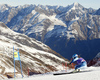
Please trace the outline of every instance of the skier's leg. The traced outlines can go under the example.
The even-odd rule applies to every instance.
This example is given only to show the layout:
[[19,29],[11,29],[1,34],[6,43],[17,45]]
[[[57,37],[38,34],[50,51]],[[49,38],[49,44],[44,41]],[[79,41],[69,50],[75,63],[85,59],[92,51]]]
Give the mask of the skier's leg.
[[87,63],[85,62],[81,63],[83,64],[77,65],[76,64],[75,69],[85,69],[87,67]]

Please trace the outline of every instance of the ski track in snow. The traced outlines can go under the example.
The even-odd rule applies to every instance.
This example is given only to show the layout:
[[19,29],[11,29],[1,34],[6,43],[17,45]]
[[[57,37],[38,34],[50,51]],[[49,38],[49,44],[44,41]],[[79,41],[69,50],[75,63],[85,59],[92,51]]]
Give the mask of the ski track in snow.
[[[14,79],[10,79],[11,80],[100,80],[100,67],[93,67],[91,68],[92,67],[88,68],[93,71],[87,72],[77,73],[71,74],[57,75],[55,76],[51,74],[40,75],[36,75],[26,78],[22,78],[16,79],[18,78]],[[8,79],[8,80],[9,80],[9,79]]]

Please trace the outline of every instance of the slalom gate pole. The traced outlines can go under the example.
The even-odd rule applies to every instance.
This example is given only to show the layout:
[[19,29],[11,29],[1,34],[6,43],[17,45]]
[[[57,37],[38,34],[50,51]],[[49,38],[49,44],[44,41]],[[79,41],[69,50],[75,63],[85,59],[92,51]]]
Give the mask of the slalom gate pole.
[[29,68],[27,66],[28,74],[28,78],[29,76]]
[[64,63],[62,61],[63,71],[64,69]]
[[23,77],[22,68],[21,64],[21,60],[20,59],[20,65],[21,69],[22,79]]
[[65,65],[66,69],[66,73],[67,71],[67,61]]
[[[23,79],[23,77],[22,69],[21,60],[19,60],[20,62],[21,74]],[[19,48],[18,51],[19,53]],[[20,58],[20,55],[19,56]]]
[[13,53],[14,65],[14,79],[16,77],[15,74],[15,64],[14,53],[14,45],[13,48]]
[[72,62],[72,69],[74,69],[74,64]]

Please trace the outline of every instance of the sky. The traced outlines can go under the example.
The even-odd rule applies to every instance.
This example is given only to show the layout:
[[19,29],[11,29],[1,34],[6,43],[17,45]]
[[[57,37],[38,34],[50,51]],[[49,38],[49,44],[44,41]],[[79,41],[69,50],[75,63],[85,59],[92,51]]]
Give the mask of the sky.
[[0,0],[0,4],[8,4],[12,6],[15,6],[28,4],[32,4],[39,5],[37,4],[46,5],[51,5],[52,6],[56,5],[65,6],[63,7],[73,4],[75,2],[77,2],[86,8],[90,8],[99,9],[100,7],[100,0]]

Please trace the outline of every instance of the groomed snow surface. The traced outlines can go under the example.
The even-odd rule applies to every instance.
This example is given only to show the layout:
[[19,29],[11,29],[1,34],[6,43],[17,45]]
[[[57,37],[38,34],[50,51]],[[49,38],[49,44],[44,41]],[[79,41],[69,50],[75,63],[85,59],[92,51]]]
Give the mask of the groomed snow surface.
[[100,80],[100,67],[90,67],[86,70],[89,71],[89,72],[76,73],[72,74],[56,75],[53,75],[53,73],[47,74],[38,75],[34,75],[29,77],[24,78],[20,78],[16,79],[18,78],[14,79],[9,79],[12,80]]

